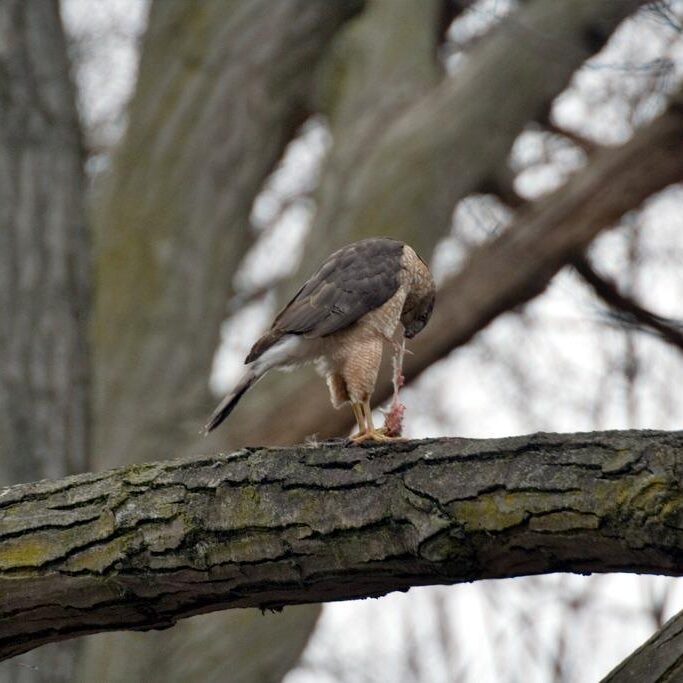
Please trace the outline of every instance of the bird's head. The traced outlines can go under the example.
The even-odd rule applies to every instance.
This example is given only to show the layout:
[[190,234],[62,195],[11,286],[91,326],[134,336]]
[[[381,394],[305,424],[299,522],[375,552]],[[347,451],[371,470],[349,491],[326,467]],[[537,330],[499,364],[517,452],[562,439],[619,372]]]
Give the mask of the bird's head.
[[432,291],[430,295],[417,299],[412,307],[408,307],[404,308],[401,318],[404,329],[404,336],[409,339],[417,335],[426,325],[431,316],[434,306],[435,296]]

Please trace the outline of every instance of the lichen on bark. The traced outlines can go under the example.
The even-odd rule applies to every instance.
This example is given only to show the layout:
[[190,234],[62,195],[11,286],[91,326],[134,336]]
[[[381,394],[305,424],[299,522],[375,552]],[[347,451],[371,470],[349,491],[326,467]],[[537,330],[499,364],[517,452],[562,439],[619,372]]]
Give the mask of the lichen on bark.
[[0,656],[11,656],[46,642],[103,630],[165,628],[184,616],[233,607],[279,608],[284,605],[375,596],[420,585],[439,584],[560,571],[589,572],[624,571],[680,575],[683,549],[683,500],[678,463],[683,453],[683,433],[634,431],[581,434],[546,434],[490,440],[438,439],[365,447],[349,447],[342,441],[280,449],[250,448],[227,455],[197,456],[0,490]]

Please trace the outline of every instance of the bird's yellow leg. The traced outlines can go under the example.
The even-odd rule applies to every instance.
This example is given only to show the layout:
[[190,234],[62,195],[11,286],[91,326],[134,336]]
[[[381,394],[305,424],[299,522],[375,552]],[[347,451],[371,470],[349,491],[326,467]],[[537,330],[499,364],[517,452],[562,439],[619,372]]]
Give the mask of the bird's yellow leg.
[[[352,436],[350,439],[356,443],[360,443],[369,440],[380,442],[387,442],[401,440],[401,437],[392,437],[388,436],[380,429],[375,429],[372,417],[372,410],[368,399],[361,404],[355,404],[361,409],[361,413],[367,426],[365,430],[356,435]],[[357,419],[360,425],[361,421]]]
[[361,404],[352,402],[351,405],[358,427],[358,432],[349,438],[354,441],[362,440],[367,431],[365,420]]
[[375,430],[372,415],[372,410],[370,405],[369,400],[362,403],[362,409],[365,416],[368,429],[369,432],[374,432]]

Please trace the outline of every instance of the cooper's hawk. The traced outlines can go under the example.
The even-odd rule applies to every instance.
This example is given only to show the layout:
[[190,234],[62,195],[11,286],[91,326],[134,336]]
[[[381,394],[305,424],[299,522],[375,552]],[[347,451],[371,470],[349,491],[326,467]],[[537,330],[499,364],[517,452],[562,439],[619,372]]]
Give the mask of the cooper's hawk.
[[[245,361],[248,367],[238,385],[217,407],[206,426],[207,433],[218,426],[230,413],[247,390],[270,369],[296,366],[313,361],[319,373],[326,378],[334,408],[350,403],[359,428],[352,441],[387,440],[391,438],[385,431],[374,428],[370,400],[378,375],[384,343],[388,342],[402,349],[403,337],[411,338],[421,331],[431,316],[435,297],[435,284],[428,267],[410,246],[396,240],[385,238],[370,238],[347,245],[330,256],[277,316],[271,327],[253,346]],[[396,369],[395,386],[400,375],[400,367]]]

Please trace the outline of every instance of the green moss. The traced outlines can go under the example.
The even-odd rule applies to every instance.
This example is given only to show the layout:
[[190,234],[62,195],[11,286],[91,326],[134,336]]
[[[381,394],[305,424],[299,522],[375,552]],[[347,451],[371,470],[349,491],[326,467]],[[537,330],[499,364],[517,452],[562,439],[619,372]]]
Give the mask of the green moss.
[[482,495],[475,499],[455,502],[451,506],[451,510],[455,517],[468,530],[477,530],[500,531],[521,524],[529,513],[537,510],[542,512],[546,507],[543,492],[534,493],[524,492],[509,492],[505,491]]
[[49,542],[43,538],[39,538],[34,536],[25,539],[5,541],[0,547],[0,568],[4,569],[11,568],[33,566],[37,566],[52,558],[54,552],[54,548]]
[[0,569],[5,569],[25,567],[38,567],[50,561],[59,559],[71,550],[95,540],[104,538],[113,532],[113,521],[110,515],[102,515],[98,519],[86,524],[64,529],[56,529],[26,534],[22,536],[6,540],[0,544]]
[[120,537],[99,545],[94,546],[76,554],[65,563],[65,569],[72,571],[86,570],[94,572],[101,572],[114,564],[124,558],[129,551],[134,547],[140,545],[140,540],[135,532],[130,532]]
[[444,530],[423,544],[420,551],[421,556],[430,561],[436,562],[453,561],[463,561],[467,563],[472,563],[472,553],[469,547],[458,537],[453,537],[450,530]]
[[523,509],[501,509],[499,501],[492,497],[487,496],[476,500],[460,502],[452,506],[453,513],[457,520],[469,531],[485,530],[494,531],[500,531],[518,525],[524,520],[526,513]]
[[658,514],[664,504],[672,495],[669,481],[665,478],[652,475],[645,475],[634,481],[625,480],[618,490],[617,499],[619,506],[644,513],[649,516]]
[[597,529],[599,525],[599,518],[595,515],[591,514],[587,514],[571,511],[560,511],[532,518],[529,523],[529,529],[536,531],[543,531],[556,532],[585,529]]

